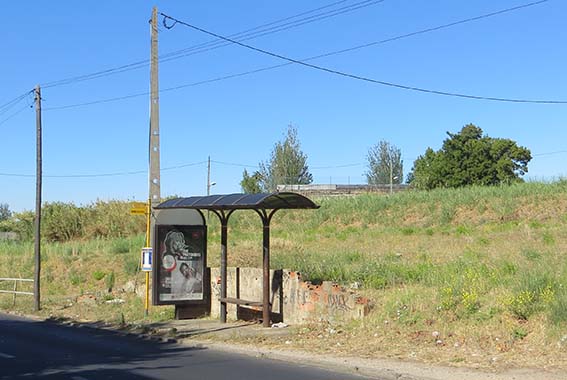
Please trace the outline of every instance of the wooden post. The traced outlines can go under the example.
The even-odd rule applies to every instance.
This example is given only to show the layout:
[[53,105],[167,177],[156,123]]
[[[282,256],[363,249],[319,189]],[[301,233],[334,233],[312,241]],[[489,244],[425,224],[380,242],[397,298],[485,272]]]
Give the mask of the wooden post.
[[41,210],[42,176],[42,129],[41,106],[41,95],[40,86],[37,84],[35,91],[36,119],[36,197],[35,212],[34,235],[34,258],[35,262],[34,281],[34,310],[38,312],[41,308],[40,299],[40,284],[41,262],[41,237],[40,233],[41,225]]

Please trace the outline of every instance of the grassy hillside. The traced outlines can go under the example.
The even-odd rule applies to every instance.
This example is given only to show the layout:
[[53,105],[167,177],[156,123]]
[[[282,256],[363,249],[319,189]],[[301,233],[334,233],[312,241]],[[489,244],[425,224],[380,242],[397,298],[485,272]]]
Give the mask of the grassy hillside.
[[[347,284],[357,283],[376,305],[366,320],[330,329],[322,325],[303,327],[292,342],[293,346],[352,352],[369,356],[391,356],[449,363],[488,366],[504,363],[567,366],[567,259],[567,181],[550,184],[530,183],[499,187],[400,193],[390,196],[370,194],[353,197],[318,199],[320,210],[278,211],[272,223],[272,266],[297,270],[313,281],[332,280]],[[143,300],[132,292],[134,286],[140,289],[144,277],[137,273],[137,263],[144,236],[48,243],[43,248],[44,313],[82,318],[135,321],[143,319]],[[230,266],[261,266],[261,222],[255,213],[241,211],[230,218],[228,258]],[[0,277],[32,277],[32,243],[0,243]],[[209,225],[209,265],[218,265],[220,246],[219,224],[212,213]],[[19,296],[14,308],[11,296],[0,295],[0,308],[30,311],[31,297]],[[151,310],[150,319],[171,318],[171,309],[159,307]],[[123,304],[105,302],[116,298],[124,300]],[[284,344],[275,338],[270,344]],[[133,218],[125,213],[121,218]]]

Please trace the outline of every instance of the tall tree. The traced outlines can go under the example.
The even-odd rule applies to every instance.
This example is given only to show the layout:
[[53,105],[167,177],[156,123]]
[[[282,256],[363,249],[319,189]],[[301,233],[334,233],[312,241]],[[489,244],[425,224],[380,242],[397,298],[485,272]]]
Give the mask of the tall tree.
[[12,215],[12,213],[9,208],[9,205],[4,203],[0,203],[0,221],[6,220],[10,218]]
[[457,135],[447,132],[448,138],[444,140],[442,148],[436,152],[429,147],[425,153],[416,160],[410,174],[411,184],[417,188],[430,189],[437,187],[458,187],[470,185],[492,185],[522,181],[521,177],[528,171],[528,164],[532,157],[529,149],[517,145],[517,143],[509,139],[493,138],[483,135],[483,130],[472,124],[467,124]]
[[252,175],[249,175],[247,170],[245,169],[243,173],[243,178],[240,183],[242,191],[248,194],[255,193],[259,193],[262,191],[261,184],[262,175],[256,170]]
[[259,173],[261,190],[268,192],[275,191],[278,184],[310,184],[313,180],[312,174],[309,171],[307,163],[307,155],[302,152],[299,140],[297,134],[297,128],[289,124],[284,140],[276,143],[271,153],[270,159],[266,162],[261,162]]
[[367,183],[372,185],[383,184],[399,184],[403,182],[403,161],[401,158],[401,152],[398,148],[386,141],[382,140],[368,150],[367,158],[368,162],[368,169],[366,173]]

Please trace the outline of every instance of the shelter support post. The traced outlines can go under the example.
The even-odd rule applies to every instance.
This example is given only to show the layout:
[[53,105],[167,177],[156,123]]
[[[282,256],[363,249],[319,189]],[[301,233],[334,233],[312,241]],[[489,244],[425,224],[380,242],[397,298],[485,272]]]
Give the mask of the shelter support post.
[[[212,210],[218,217],[221,224],[221,259],[220,264],[221,280],[220,299],[223,300],[227,298],[227,251],[228,229],[228,221],[230,216],[234,210],[230,210],[227,214],[224,210]],[[220,301],[220,323],[226,323],[227,317],[227,303],[224,301]]]
[[271,317],[270,291],[271,287],[270,280],[270,223],[273,216],[278,209],[276,208],[267,213],[265,209],[255,210],[260,216],[262,220],[263,226],[263,292],[262,309],[263,327],[270,327]]
[[[226,299],[227,295],[227,224],[223,223],[221,227],[221,284],[220,299]],[[227,315],[227,303],[221,301],[220,308],[220,319],[221,323],[226,323]]]
[[266,223],[264,220],[263,233],[263,314],[263,327],[270,327],[270,316],[271,312],[270,301],[270,237],[270,230],[269,221]]

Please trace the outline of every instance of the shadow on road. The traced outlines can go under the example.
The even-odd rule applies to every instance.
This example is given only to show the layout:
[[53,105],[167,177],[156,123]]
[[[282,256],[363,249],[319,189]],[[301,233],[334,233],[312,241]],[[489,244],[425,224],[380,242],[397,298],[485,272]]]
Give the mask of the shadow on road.
[[150,340],[130,335],[124,336],[123,332],[85,327],[78,325],[73,326],[63,325],[50,321],[33,321],[11,317],[0,316],[0,379],[40,378],[45,379],[104,379],[108,378],[121,379],[148,379],[156,377],[143,375],[144,370],[173,370],[181,365],[179,357],[191,357],[190,352],[205,348],[185,346],[159,340]]

